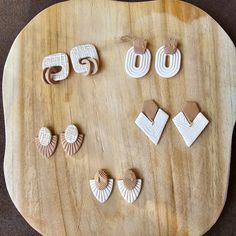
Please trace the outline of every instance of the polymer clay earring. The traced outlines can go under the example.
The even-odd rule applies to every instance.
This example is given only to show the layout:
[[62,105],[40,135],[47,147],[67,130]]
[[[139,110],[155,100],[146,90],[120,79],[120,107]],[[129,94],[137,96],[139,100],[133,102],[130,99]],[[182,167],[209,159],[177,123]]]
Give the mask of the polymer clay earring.
[[142,179],[137,179],[135,174],[133,170],[131,169],[127,170],[125,173],[124,179],[118,180],[118,187],[121,195],[127,202],[132,203],[137,199],[140,193],[142,185]]
[[[138,38],[133,41],[133,47],[131,47],[128,51],[126,55],[125,64],[125,70],[128,75],[133,78],[139,78],[143,77],[147,74],[150,69],[151,58],[151,54],[149,50],[148,48],[147,50],[147,40],[139,38]],[[138,59],[139,57],[139,65],[137,65]]]
[[62,146],[64,150],[67,154],[71,156],[77,153],[81,147],[82,143],[83,143],[84,135],[79,133],[78,129],[75,125],[71,124],[69,125],[68,125],[65,131],[66,132],[61,133],[60,135]]
[[[181,65],[181,53],[178,48],[177,49],[178,43],[176,39],[174,39],[171,38],[167,40],[166,44],[158,49],[156,53],[155,62],[155,67],[157,74],[161,77],[166,78],[170,78],[174,76],[179,72]],[[167,65],[167,60],[169,56],[169,65]]]
[[42,74],[42,80],[47,84],[54,84],[60,81],[64,80],[68,77],[69,73],[69,62],[67,54],[63,53],[55,53],[57,54],[52,54],[47,56],[43,59],[42,66],[43,71]]
[[186,102],[182,112],[178,113],[173,119],[173,121],[178,130],[183,138],[187,146],[190,147],[202,132],[208,124],[209,122],[207,118],[201,113],[198,106],[196,102]]
[[71,49],[70,55],[72,63],[72,65],[76,73],[80,73],[86,76],[91,75],[95,75],[98,71],[99,63],[99,59],[97,51],[94,45],[90,44],[85,44],[83,45],[79,45]]
[[159,141],[164,129],[169,117],[169,115],[160,108],[157,105],[153,100],[148,100],[144,102],[144,103],[142,111],[138,116],[135,121],[136,125],[140,128],[151,141],[152,141],[156,146]]
[[102,169],[97,171],[93,179],[89,181],[91,190],[95,198],[101,203],[103,203],[107,201],[112,191],[113,187],[113,180],[112,178],[108,178],[108,175],[105,170]]
[[48,128],[44,127],[43,127],[39,130],[38,137],[35,138],[35,144],[38,151],[41,155],[48,158],[52,156],[56,149],[57,145],[58,138],[57,135],[52,135],[50,130]]

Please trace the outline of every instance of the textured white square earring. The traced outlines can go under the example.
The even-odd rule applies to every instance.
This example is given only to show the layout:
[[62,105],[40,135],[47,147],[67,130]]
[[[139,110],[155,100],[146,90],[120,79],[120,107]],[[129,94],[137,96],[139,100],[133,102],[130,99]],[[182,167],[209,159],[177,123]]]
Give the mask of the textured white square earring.
[[183,138],[187,146],[190,147],[202,132],[208,124],[209,122],[205,116],[201,113],[196,103],[194,102],[187,102],[184,108],[183,107],[183,112],[178,113],[173,119],[173,121],[178,130]]
[[[159,48],[156,53],[155,62],[155,68],[158,75],[164,78],[170,78],[174,76],[179,72],[181,65],[181,53],[177,47],[178,44],[176,39],[168,39],[165,45]],[[167,57],[169,57],[169,65],[167,65]]]
[[[147,40],[139,38],[138,38],[133,41],[133,47],[131,47],[128,51],[126,55],[125,64],[125,70],[127,74],[133,78],[140,78],[145,76],[148,72],[150,68],[151,58],[151,54],[149,50],[148,48],[147,50]],[[139,56],[139,65],[137,65],[138,59]]]
[[159,141],[164,129],[169,117],[169,115],[156,105],[156,103],[152,100],[147,100],[149,101],[145,101],[143,107],[143,111],[140,113],[135,122],[138,127],[145,133],[152,142],[156,145]]

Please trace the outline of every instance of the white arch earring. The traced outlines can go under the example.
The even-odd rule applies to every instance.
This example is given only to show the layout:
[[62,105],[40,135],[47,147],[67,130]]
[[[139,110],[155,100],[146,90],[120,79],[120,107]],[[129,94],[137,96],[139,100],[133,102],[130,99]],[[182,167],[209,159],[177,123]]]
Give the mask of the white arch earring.
[[[167,40],[166,44],[158,49],[156,53],[155,62],[155,68],[158,75],[164,78],[169,78],[173,77],[179,72],[181,65],[181,53],[177,47],[178,42],[176,41],[178,40],[174,39],[171,38]],[[166,65],[167,61],[167,57],[169,57],[169,65]]]
[[[147,46],[147,40],[139,38],[138,38],[133,41],[133,47],[131,47],[128,51],[126,55],[125,64],[125,70],[127,74],[133,78],[140,78],[145,76],[148,72],[150,68],[151,56],[150,50],[146,48]],[[137,62],[139,56],[139,65],[137,65]]]

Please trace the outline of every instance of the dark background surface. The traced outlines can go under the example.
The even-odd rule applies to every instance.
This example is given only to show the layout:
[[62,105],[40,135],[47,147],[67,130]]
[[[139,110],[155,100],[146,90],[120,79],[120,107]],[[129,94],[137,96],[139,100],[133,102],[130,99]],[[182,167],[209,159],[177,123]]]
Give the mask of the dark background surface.
[[[62,1],[58,0],[0,0],[0,80],[2,83],[2,78],[3,68],[10,48],[15,38],[22,29],[37,13],[53,4]],[[3,171],[3,162],[5,145],[4,122],[2,103],[1,99],[0,106],[0,188],[0,236],[34,236],[39,235],[34,229],[29,226],[16,209],[9,196],[6,188]],[[215,235],[220,236],[227,236],[236,235],[236,164],[236,132],[234,128],[232,148],[230,179],[227,200],[223,211],[218,221],[206,235],[209,236]],[[206,11],[209,14],[221,25],[231,38],[235,45],[236,41],[236,0],[187,0],[185,1],[195,5]],[[2,89],[0,93],[2,100]]]

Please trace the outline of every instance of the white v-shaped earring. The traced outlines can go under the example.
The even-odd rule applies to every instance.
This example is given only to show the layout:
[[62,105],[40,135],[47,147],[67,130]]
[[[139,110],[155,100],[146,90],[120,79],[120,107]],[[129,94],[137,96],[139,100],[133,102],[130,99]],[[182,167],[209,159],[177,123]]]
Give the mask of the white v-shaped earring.
[[169,117],[169,115],[156,105],[156,103],[152,100],[147,100],[149,101],[145,101],[143,106],[143,110],[136,119],[135,123],[148,137],[156,146],[158,143],[165,127]]
[[184,108],[183,107],[183,112],[178,113],[173,119],[173,121],[178,130],[183,138],[187,146],[190,147],[202,132],[208,124],[209,122],[207,118],[201,113],[196,103],[194,102],[187,102]]
[[133,170],[129,169],[130,170],[127,170],[123,179],[119,180],[118,181],[118,187],[121,195],[127,202],[132,203],[137,199],[140,193],[142,186],[142,179],[137,179],[135,174]]
[[94,179],[93,179],[89,181],[91,190],[95,198],[101,203],[103,203],[107,201],[112,191],[113,187],[113,180],[112,178],[108,178],[108,176],[105,170],[99,170],[95,175]]

